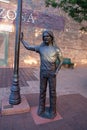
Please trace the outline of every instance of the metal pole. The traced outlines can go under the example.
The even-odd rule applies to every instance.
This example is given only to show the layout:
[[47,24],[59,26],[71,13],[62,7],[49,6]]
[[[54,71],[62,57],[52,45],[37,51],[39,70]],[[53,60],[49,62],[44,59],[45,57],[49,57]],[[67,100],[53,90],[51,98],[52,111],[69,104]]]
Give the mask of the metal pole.
[[16,105],[20,103],[21,101],[20,91],[19,82],[19,59],[20,45],[20,38],[21,28],[22,14],[22,0],[18,0],[17,14],[16,21],[16,29],[15,44],[15,51],[14,64],[13,79],[11,89],[11,93],[9,97],[9,103],[13,105]]

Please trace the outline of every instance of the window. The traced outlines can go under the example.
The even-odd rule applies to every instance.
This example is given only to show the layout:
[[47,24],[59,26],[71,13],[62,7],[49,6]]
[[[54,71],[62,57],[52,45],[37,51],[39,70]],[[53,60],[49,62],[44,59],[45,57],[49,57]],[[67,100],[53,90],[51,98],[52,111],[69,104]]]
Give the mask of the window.
[[7,65],[8,57],[8,34],[9,36],[8,32],[0,32],[0,66],[6,65],[5,66]]

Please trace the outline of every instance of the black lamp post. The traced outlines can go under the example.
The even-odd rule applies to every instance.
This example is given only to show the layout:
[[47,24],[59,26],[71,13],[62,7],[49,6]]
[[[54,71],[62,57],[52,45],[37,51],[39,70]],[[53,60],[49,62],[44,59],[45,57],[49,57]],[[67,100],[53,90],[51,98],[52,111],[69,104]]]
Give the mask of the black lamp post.
[[12,85],[11,88],[11,93],[9,99],[9,103],[13,105],[16,105],[20,103],[21,101],[20,91],[19,82],[19,59],[20,45],[20,38],[21,28],[22,14],[22,0],[18,0],[17,16],[16,19],[16,30],[15,45],[15,51],[14,64],[13,79]]

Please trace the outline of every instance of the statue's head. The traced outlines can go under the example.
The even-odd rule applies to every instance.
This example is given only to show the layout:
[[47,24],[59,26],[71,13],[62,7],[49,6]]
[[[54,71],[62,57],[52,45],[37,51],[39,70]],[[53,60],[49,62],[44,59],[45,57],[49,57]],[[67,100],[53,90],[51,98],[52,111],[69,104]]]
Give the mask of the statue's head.
[[44,40],[46,42],[48,39],[46,37],[50,38],[49,39],[49,40],[48,43],[49,41],[53,44],[54,39],[53,32],[48,30],[45,30],[42,35],[43,42]]

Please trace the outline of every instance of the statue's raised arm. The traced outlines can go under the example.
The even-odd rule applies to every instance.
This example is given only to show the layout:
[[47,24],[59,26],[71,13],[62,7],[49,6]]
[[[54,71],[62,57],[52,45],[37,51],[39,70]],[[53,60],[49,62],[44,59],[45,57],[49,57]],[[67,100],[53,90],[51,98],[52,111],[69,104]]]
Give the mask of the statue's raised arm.
[[35,51],[35,46],[33,46],[28,43],[24,40],[24,36],[23,31],[20,35],[20,39],[22,43],[27,50]]

